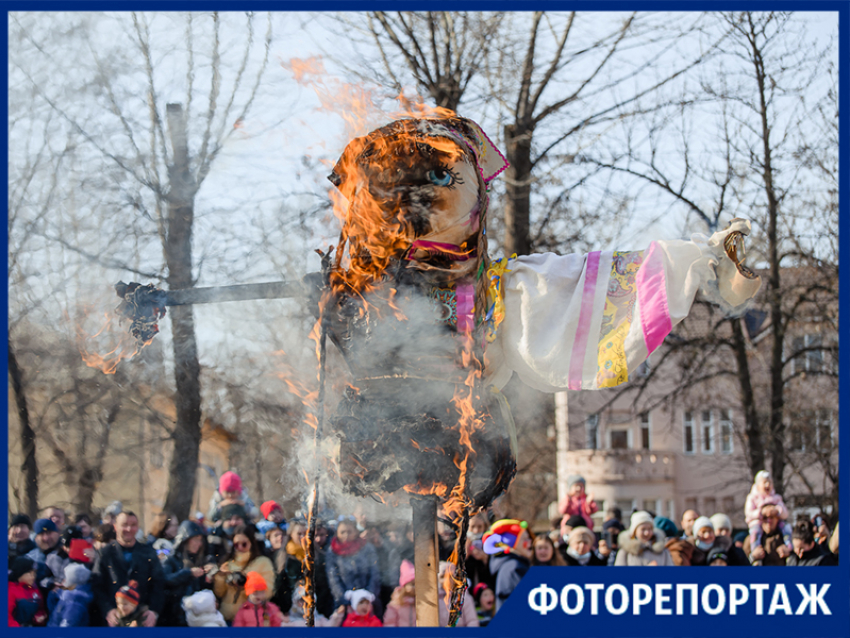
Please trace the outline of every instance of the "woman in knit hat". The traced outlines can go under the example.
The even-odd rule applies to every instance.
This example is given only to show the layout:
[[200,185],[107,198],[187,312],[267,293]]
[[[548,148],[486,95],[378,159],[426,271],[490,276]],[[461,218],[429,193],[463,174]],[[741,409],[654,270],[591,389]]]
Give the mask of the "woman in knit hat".
[[726,514],[720,513],[715,513],[710,519],[717,536],[731,536],[733,527],[730,518]]
[[615,562],[615,566],[675,566],[671,556],[665,547],[666,537],[663,531],[655,526],[653,518],[647,511],[637,511],[632,514],[629,529],[620,533],[618,541],[619,549]]
[[247,600],[240,608],[233,620],[233,627],[280,627],[283,621],[283,615],[278,606],[268,600],[269,592],[268,587],[262,575],[256,572],[252,571],[246,574],[246,581],[244,587],[244,591],[247,596]]
[[702,515],[694,522],[693,531],[693,543],[695,547],[691,560],[691,566],[703,566],[708,565],[708,556],[715,550],[719,550],[725,553],[727,557],[727,565],[732,566],[749,566],[750,562],[743,550],[736,547],[731,536],[717,536],[711,519]]
[[139,627],[144,626],[144,617],[148,610],[147,606],[139,604],[140,600],[138,589],[138,583],[134,580],[130,580],[128,584],[121,587],[115,596],[118,622],[116,626],[123,627]]

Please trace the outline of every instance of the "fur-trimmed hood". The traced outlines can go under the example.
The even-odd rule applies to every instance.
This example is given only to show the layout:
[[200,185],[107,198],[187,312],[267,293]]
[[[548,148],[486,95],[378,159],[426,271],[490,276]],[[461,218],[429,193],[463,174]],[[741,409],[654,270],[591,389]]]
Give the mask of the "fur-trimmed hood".
[[647,548],[654,553],[660,554],[665,550],[666,537],[663,531],[656,527],[653,527],[653,536],[651,544],[648,548],[636,538],[631,537],[628,530],[625,530],[618,535],[618,540],[619,550],[633,555],[638,556]]

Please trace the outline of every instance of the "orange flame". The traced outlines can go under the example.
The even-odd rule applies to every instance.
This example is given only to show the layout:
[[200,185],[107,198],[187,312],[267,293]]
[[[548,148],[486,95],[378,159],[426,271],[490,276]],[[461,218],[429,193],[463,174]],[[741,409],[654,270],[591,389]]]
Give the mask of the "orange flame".
[[[121,361],[130,359],[141,351],[135,339],[120,325],[121,321],[114,313],[104,313],[102,324],[93,334],[89,335],[84,325],[88,317],[85,310],[81,308],[82,318],[75,323],[76,344],[84,362],[88,366],[99,370],[105,374],[114,374]],[[98,353],[105,351],[105,355]]]

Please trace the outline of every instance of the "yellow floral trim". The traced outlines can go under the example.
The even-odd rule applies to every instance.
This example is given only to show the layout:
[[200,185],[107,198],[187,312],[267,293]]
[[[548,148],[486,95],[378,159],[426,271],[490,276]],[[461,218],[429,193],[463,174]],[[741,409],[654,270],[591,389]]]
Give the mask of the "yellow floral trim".
[[487,272],[487,276],[490,281],[487,293],[488,304],[488,308],[485,320],[487,324],[486,329],[486,339],[489,343],[495,340],[498,325],[505,319],[504,291],[502,285],[502,281],[503,277],[506,272],[511,272],[508,266],[510,261],[516,259],[518,255],[514,254],[509,258],[504,258],[500,261],[491,263],[490,267]]
[[608,286],[598,347],[597,388],[614,387],[629,380],[624,344],[632,322],[634,305],[636,297],[636,273],[643,261],[643,251],[635,252],[617,252],[613,254],[611,274]]

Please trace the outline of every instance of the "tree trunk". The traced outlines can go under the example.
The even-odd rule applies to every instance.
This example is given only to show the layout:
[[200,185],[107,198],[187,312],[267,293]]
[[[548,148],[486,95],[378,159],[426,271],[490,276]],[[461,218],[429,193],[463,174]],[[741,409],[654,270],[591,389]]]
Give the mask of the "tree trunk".
[[[169,465],[169,481],[164,510],[172,512],[182,520],[189,517],[195,486],[201,436],[201,409],[200,374],[192,306],[170,307],[175,371],[175,388],[176,422],[173,436],[174,446]],[[194,284],[192,277],[192,234],[194,209],[195,183],[190,171],[185,120],[181,104],[167,104],[167,119],[173,154],[173,164],[169,168],[168,231],[164,248],[169,274],[167,280],[169,290],[192,288]]]
[[767,296],[772,325],[771,360],[771,408],[769,421],[771,464],[772,481],[778,493],[784,492],[785,445],[783,359],[784,351],[785,325],[782,311],[778,230],[778,199],[774,188],[770,139],[771,129],[768,120],[768,109],[766,97],[766,76],[762,52],[756,41],[756,31],[749,14],[750,21],[752,58],[758,90],[759,100],[758,106],[761,126],[761,139],[763,147],[762,167],[768,217],[767,225],[769,274],[767,285]]
[[505,199],[505,241],[504,246],[505,256],[530,254],[532,248],[530,234],[530,206],[532,162],[531,157],[531,144],[534,128],[521,124],[510,124],[505,126],[506,158],[510,164],[505,173],[506,194]]
[[765,468],[765,449],[757,413],[748,356],[742,328],[742,320],[734,319],[731,323],[733,342],[733,349],[735,354],[738,370],[737,374],[740,387],[741,404],[743,409],[745,422],[745,435],[747,442],[748,463],[752,476]]
[[33,520],[37,519],[38,509],[39,476],[35,452],[35,433],[30,424],[28,408],[23,379],[23,374],[18,364],[11,340],[8,340],[8,360],[9,372],[15,397],[20,427],[20,440],[23,460],[20,468],[24,478],[25,486],[24,495],[25,499],[24,503],[25,513]]

